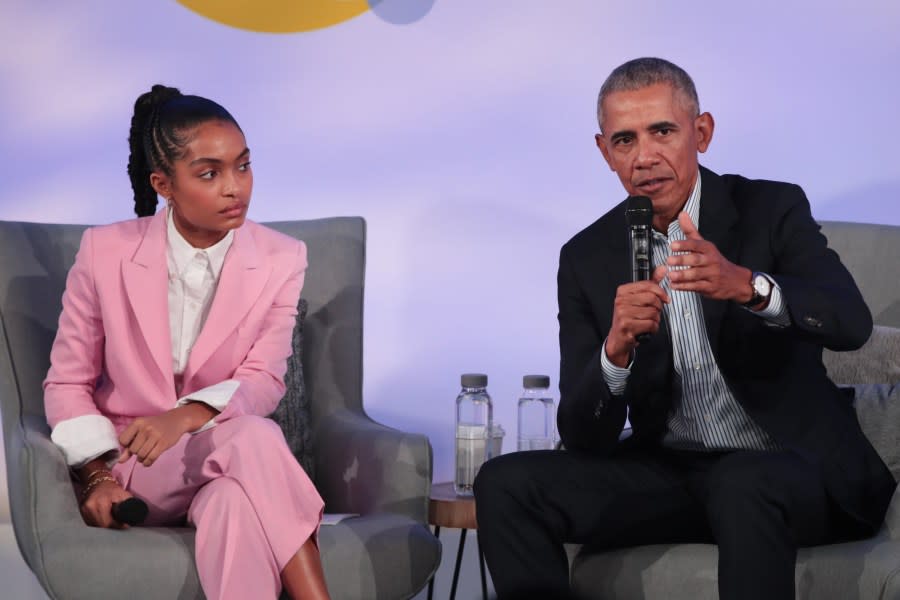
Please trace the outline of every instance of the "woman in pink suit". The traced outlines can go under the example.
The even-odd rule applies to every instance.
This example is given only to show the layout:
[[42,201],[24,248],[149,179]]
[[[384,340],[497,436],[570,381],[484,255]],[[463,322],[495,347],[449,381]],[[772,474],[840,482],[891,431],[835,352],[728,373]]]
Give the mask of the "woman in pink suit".
[[[89,526],[124,527],[112,518],[111,506],[135,495],[149,506],[148,525],[191,523],[196,527],[196,563],[201,584],[208,599],[277,598],[283,586],[293,598],[328,598],[316,542],[324,502],[291,454],[277,425],[264,417],[273,411],[285,391],[283,382],[306,264],[304,244],[245,219],[252,188],[249,150],[236,120],[217,103],[158,85],[137,99],[131,128],[129,169],[138,219],[86,230],[68,279],[50,369],[44,384],[46,412],[54,440],[83,485],[81,512]],[[168,207],[156,213],[158,195],[166,199]]]

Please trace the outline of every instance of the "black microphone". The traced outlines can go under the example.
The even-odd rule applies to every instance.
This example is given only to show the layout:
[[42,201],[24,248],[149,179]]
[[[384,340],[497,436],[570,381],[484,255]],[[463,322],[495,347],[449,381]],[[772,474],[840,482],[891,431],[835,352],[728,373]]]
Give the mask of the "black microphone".
[[140,525],[146,518],[148,514],[148,507],[144,501],[136,497],[132,497],[120,502],[112,505],[111,513],[114,520],[122,524],[133,525]]
[[[627,199],[625,215],[629,232],[629,250],[632,278],[634,282],[647,280],[651,279],[651,230],[653,214],[652,200],[645,196],[631,196]],[[650,333],[642,333],[636,337],[638,342],[646,342],[650,337]]]

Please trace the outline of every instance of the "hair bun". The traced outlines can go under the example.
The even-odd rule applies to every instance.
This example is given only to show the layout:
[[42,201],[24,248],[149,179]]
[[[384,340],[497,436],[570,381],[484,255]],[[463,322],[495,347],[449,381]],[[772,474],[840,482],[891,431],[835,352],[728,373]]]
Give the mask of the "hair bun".
[[149,94],[151,102],[154,104],[161,105],[171,99],[182,95],[180,91],[176,88],[170,87],[160,84],[153,85]]
[[154,84],[150,91],[139,96],[135,104],[135,115],[148,115],[153,110],[158,108],[170,100],[182,95],[178,89],[160,84]]

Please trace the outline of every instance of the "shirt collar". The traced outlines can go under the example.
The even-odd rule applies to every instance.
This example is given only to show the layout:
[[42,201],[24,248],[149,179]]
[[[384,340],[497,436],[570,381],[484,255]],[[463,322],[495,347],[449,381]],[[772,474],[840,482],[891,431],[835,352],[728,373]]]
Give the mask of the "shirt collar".
[[225,257],[233,241],[234,235],[234,230],[229,230],[223,239],[206,249],[199,249],[192,246],[180,233],[175,226],[171,206],[167,210],[167,245],[175,264],[177,274],[180,275],[198,252],[206,254],[214,277],[218,279],[224,264]]
[[[682,212],[687,212],[690,217],[692,222],[699,228],[699,216],[701,192],[701,177],[698,169],[695,184]],[[677,216],[669,225],[668,230],[668,237],[672,239],[673,234],[678,234],[678,238],[684,238]]]

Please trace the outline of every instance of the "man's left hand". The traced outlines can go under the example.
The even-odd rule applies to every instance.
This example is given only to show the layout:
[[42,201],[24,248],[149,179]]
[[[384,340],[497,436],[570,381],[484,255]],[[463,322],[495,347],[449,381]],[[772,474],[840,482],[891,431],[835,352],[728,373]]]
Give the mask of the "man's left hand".
[[[694,291],[708,298],[720,300],[733,300],[739,303],[748,302],[752,296],[750,281],[752,273],[749,269],[730,262],[719,252],[715,245],[702,237],[687,212],[681,212],[678,217],[680,226],[686,238],[685,240],[672,242],[671,247],[673,254],[668,257],[667,264],[670,268],[668,274],[671,290]],[[684,253],[676,255],[675,252]]]

